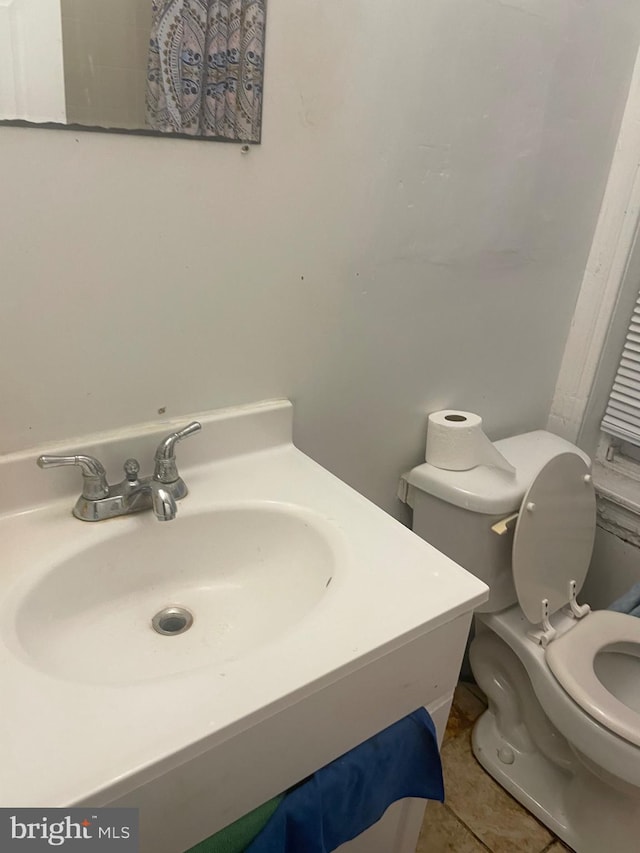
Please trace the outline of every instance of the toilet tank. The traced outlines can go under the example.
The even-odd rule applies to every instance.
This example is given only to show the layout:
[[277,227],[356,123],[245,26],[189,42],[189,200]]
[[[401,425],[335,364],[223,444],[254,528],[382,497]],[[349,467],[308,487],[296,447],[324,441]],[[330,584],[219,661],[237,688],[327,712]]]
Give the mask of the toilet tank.
[[486,583],[490,590],[489,600],[478,608],[478,612],[496,612],[517,602],[511,567],[511,553],[513,542],[514,524],[501,536],[492,530],[493,525],[518,511],[526,491],[538,473],[550,459],[562,453],[571,452],[579,456],[590,466],[590,458],[571,443],[547,431],[538,430],[494,442],[494,446],[515,467],[515,475],[484,465],[465,471],[449,471],[423,463],[402,476],[398,496],[413,509],[413,531]]

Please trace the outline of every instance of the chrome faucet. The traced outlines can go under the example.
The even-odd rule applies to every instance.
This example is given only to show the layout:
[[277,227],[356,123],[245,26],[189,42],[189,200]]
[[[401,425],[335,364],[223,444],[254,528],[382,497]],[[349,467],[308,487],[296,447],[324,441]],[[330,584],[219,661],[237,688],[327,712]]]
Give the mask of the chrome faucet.
[[116,485],[109,485],[104,467],[95,457],[83,455],[65,456],[41,455],[36,462],[43,469],[52,467],[74,465],[80,468],[83,479],[83,490],[73,509],[74,517],[86,521],[99,521],[152,508],[158,520],[167,521],[175,518],[177,510],[176,502],[188,494],[187,486],[178,473],[175,456],[175,446],[177,442],[199,431],[202,425],[195,421],[184,428],[165,437],[158,446],[154,459],[155,464],[153,476],[138,479],[140,466],[136,459],[127,459],[124,465],[125,478]]

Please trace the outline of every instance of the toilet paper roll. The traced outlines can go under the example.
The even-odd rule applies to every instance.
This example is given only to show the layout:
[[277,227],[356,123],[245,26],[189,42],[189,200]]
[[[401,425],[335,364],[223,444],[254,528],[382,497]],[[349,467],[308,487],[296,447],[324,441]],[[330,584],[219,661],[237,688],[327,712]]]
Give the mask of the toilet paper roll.
[[481,464],[499,468],[514,475],[516,470],[494,446],[482,430],[482,418],[474,413],[452,410],[443,410],[429,415],[428,422],[425,460],[437,468],[455,471],[469,470]]

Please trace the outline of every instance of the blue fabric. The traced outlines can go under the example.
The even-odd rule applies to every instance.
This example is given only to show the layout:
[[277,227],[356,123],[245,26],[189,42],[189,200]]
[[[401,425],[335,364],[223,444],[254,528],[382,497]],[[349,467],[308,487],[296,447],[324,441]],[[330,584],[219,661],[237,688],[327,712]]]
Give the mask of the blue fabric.
[[358,835],[381,818],[388,807],[396,800],[409,796],[444,801],[442,770],[434,725],[428,712],[421,708],[371,738],[315,773],[287,795],[265,827],[249,846],[244,853],[328,853]]
[[623,595],[611,604],[607,609],[618,612],[640,617],[640,581]]

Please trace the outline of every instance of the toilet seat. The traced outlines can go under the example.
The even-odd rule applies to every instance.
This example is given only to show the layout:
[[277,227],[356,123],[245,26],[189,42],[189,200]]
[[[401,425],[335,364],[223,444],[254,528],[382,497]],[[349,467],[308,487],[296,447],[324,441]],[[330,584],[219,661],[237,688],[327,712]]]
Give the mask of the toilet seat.
[[531,624],[537,624],[574,600],[584,584],[592,555],[596,525],[596,501],[594,488],[589,470],[583,459],[574,453],[567,452],[556,455],[545,464],[530,485],[525,495],[517,518],[512,551],[512,574],[520,607]]
[[594,669],[594,662],[598,653],[615,644],[624,643],[636,645],[640,656],[640,619],[626,614],[605,610],[592,612],[586,617],[576,622],[575,626],[551,642],[546,649],[545,659],[552,674],[563,688],[579,706],[604,726],[630,743],[640,747],[640,714],[625,704],[606,688],[598,678]]
[[[617,644],[632,644],[640,657],[640,619],[611,611],[589,612],[589,608],[578,606],[575,597],[582,587],[589,567],[595,533],[595,493],[588,468],[580,457],[570,452],[553,457],[539,472],[526,493],[517,519],[512,556],[513,577],[521,610],[532,624],[542,623],[542,631],[530,632],[529,637],[545,646],[545,660],[550,671],[564,690],[585,712],[612,732],[634,745],[640,746],[640,714],[616,697],[599,679],[594,664],[598,654]],[[558,634],[549,621],[549,616],[567,605],[577,618],[569,629]]]

